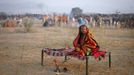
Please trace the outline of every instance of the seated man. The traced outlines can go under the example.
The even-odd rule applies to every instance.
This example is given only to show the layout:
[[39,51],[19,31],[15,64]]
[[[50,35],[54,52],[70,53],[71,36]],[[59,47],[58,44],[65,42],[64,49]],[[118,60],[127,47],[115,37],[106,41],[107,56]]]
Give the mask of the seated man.
[[91,55],[95,57],[96,58],[100,57],[101,56],[105,57],[103,56],[105,56],[105,52],[101,51],[99,51],[99,47],[100,48],[98,44],[94,39],[92,35],[86,25],[81,25],[79,28],[79,32],[76,38],[73,43],[75,50],[72,52],[70,54],[78,56],[86,56],[87,54],[87,52],[91,51]]

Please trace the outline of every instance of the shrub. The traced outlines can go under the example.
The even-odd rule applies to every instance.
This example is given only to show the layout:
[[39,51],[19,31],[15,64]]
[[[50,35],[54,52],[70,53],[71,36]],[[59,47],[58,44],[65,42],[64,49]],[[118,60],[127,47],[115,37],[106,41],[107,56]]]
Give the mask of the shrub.
[[32,19],[28,18],[24,18],[23,21],[24,28],[25,32],[31,32],[31,29],[33,25],[33,23]]

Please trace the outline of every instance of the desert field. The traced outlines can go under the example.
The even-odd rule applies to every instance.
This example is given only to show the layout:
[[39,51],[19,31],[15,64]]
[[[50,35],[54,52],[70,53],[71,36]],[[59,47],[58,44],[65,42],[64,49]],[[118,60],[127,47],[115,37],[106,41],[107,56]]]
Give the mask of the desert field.
[[[64,63],[63,64],[64,58],[65,57],[57,57],[49,56],[45,55],[44,62],[44,66],[41,66],[41,50],[44,48],[65,48],[66,45],[70,45],[68,46],[73,47],[72,43],[75,38],[76,37],[78,32],[78,28],[72,27],[40,27],[42,26],[36,27],[36,26],[32,28],[32,32],[27,33],[23,32],[23,29],[18,27],[14,28],[0,28],[0,75],[57,75],[54,71],[55,67],[53,63],[53,59],[58,58],[60,61],[60,67],[61,71],[60,75],[85,75],[85,61],[80,60],[76,58],[70,57],[71,59]],[[104,60],[101,61],[97,61],[92,57],[89,58],[89,71],[88,69],[89,75],[134,75],[134,29],[130,29],[108,28],[90,28],[90,29],[96,40],[99,44],[102,50],[110,51],[112,54],[112,67],[108,69],[108,60],[107,56]],[[67,72],[63,72],[62,70],[65,66],[68,70]]]

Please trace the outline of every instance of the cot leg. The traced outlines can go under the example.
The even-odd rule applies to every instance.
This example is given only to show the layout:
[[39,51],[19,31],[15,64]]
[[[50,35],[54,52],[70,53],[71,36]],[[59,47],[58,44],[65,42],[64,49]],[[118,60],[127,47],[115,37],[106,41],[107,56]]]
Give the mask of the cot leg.
[[41,54],[41,64],[43,67],[43,62],[44,52],[42,49]]
[[111,68],[111,52],[109,52],[109,68]]
[[86,75],[88,75],[88,56],[86,56]]
[[67,59],[67,55],[65,55],[65,58],[64,60],[66,63]]

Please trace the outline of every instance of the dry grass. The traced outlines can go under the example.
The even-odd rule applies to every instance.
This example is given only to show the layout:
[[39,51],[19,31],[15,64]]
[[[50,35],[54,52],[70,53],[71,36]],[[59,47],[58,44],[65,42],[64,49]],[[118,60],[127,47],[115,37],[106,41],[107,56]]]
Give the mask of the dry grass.
[[[16,30],[24,31],[17,28],[9,28],[5,29],[1,28],[0,31],[0,75],[55,75],[55,72],[52,71],[55,69],[53,62],[54,57],[50,56],[46,56],[43,68],[40,64],[41,49],[46,47],[53,48],[61,48],[65,47],[66,44],[72,47],[72,42],[76,36],[78,31],[77,28],[67,28],[51,27],[45,28],[35,27],[33,33],[30,33],[16,32]],[[89,63],[89,75],[132,75],[134,74],[133,69],[134,71],[134,61],[133,63],[134,57],[134,30],[124,29],[115,29],[95,28],[91,28],[91,30],[99,44],[100,44],[102,50],[104,49],[112,52],[112,68],[110,69],[108,68],[108,64],[107,57],[105,61],[97,62],[94,58],[90,58]],[[61,64],[60,68],[66,67],[70,70],[66,73],[62,72],[62,74],[60,75],[85,75],[85,61],[82,61],[75,58],[71,58],[68,62],[64,63],[61,63]],[[62,61],[63,61],[63,57],[56,57],[58,58]]]

